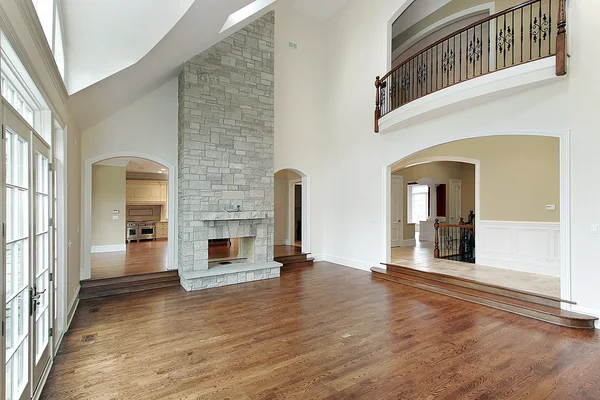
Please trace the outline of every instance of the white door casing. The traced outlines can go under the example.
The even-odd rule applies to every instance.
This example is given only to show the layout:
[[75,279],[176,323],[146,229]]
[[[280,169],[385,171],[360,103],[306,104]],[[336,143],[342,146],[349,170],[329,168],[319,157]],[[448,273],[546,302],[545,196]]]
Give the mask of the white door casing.
[[403,233],[404,189],[403,176],[392,176],[391,197],[391,247],[398,247],[402,245],[403,241]]

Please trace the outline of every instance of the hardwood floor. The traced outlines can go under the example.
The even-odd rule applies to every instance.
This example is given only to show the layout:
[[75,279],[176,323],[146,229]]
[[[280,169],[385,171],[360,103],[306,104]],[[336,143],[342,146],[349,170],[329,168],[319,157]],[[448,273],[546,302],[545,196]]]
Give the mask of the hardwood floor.
[[98,253],[92,254],[91,279],[100,279],[167,271],[167,253],[168,245],[166,240],[148,240],[138,242],[131,242],[127,244],[127,250],[123,252]]
[[319,261],[314,267],[282,270],[281,278],[188,293],[179,288],[161,289],[140,294],[82,301],[55,360],[41,399],[290,399],[596,399],[600,398],[600,341],[596,331],[571,330],[399,284],[371,278],[368,272]]
[[433,254],[433,242],[417,242],[417,246],[405,246],[392,248],[391,255],[391,263],[413,268],[424,271],[451,275],[462,278],[475,280],[480,282],[508,287],[554,297],[560,297],[560,279],[555,277],[518,271],[466,263],[442,259],[434,259]]

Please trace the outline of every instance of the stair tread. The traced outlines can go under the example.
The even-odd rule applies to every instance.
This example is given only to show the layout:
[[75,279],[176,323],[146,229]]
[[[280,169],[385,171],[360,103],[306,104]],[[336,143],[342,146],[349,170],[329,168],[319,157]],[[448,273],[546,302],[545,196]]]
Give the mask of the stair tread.
[[426,286],[432,288],[453,292],[460,295],[490,301],[541,313],[553,316],[575,320],[590,321],[596,321],[598,318],[566,310],[560,308],[543,305],[526,301],[476,290],[441,282],[433,281],[429,281],[425,278],[402,276],[391,274],[384,270],[379,268],[372,268],[371,270],[376,273],[393,277],[402,280],[406,280],[415,283],[419,286]]
[[559,302],[570,304],[576,304],[575,302],[548,295],[517,289],[507,287],[478,281],[470,279],[442,273],[423,270],[422,269],[409,267],[391,263],[381,263],[381,265],[402,269],[408,273],[417,273],[426,274],[430,276],[439,276],[456,280],[475,284],[501,290],[509,291],[526,295],[533,296],[549,300]]
[[155,280],[159,279],[168,280],[179,280],[179,275],[177,270],[171,271],[151,273],[147,274],[131,275],[119,277],[96,279],[92,279],[84,280],[80,281],[82,287],[88,287],[103,286],[108,284],[121,283],[139,282]]

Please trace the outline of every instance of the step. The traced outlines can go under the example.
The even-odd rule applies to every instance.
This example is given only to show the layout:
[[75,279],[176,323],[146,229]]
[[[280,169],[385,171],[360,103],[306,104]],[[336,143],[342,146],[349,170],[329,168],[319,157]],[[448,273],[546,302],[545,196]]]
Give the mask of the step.
[[109,296],[120,294],[137,292],[167,287],[175,287],[180,285],[178,271],[166,271],[161,272],[128,276],[90,280],[84,280],[80,282],[81,285],[80,298],[85,299]]
[[276,261],[284,264],[293,262],[304,261],[308,258],[308,254],[304,253],[301,254],[297,254],[280,256],[274,257],[274,261]]
[[[299,261],[284,263],[283,264],[282,268],[292,268],[309,267],[314,265],[314,258],[307,258],[307,259]],[[280,262],[282,261],[277,261]]]
[[439,294],[509,312],[519,315],[566,327],[582,329],[594,329],[594,323],[598,318],[563,310],[558,307],[549,306],[505,296],[444,282],[431,280],[414,275],[393,273],[379,268],[370,268],[374,277],[433,292]]
[[104,286],[108,284],[112,285],[122,283],[136,283],[144,281],[150,281],[158,279],[179,279],[179,274],[177,270],[173,270],[171,271],[167,271],[151,273],[109,278],[83,280],[80,282],[82,287],[93,287]]
[[436,282],[442,282],[490,293],[521,300],[537,303],[543,305],[560,308],[562,303],[569,304],[576,304],[573,302],[555,297],[506,287],[497,285],[480,282],[473,280],[435,272],[424,271],[414,268],[406,267],[395,264],[381,263],[387,267],[387,273],[403,276],[406,275],[416,276]]
[[162,282],[148,283],[144,285],[139,285],[128,287],[111,287],[88,289],[82,289],[79,296],[81,300],[96,298],[135,293],[145,291],[158,289],[175,287],[179,286],[179,281],[175,282]]

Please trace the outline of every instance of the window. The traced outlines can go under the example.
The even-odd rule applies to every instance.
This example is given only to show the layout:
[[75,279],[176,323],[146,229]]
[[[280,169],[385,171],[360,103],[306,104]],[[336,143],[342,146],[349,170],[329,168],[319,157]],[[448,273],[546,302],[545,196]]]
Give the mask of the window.
[[54,55],[55,61],[63,79],[65,79],[65,63],[63,29],[61,21],[61,5],[59,0],[32,0],[39,19],[45,34],[48,43]]
[[1,94],[6,100],[48,144],[49,143],[51,132],[51,116],[49,108],[37,86],[21,62],[14,49],[6,37],[2,34],[0,39],[2,44],[0,70]]
[[420,185],[414,184],[412,185],[408,185],[408,207],[407,209],[408,223],[416,223],[427,220],[428,216],[429,188],[427,185]]

